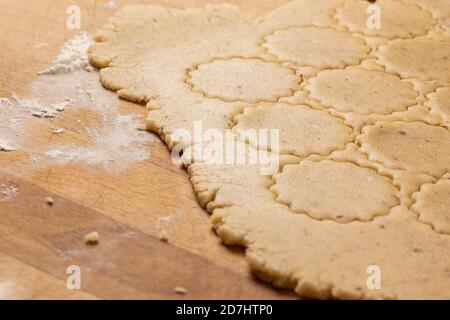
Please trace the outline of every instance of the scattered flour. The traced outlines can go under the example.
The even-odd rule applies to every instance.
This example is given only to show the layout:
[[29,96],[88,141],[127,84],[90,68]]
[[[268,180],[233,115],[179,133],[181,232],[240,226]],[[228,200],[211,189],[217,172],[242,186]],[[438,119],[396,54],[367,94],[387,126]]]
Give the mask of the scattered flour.
[[53,131],[54,134],[59,134],[64,133],[65,129],[63,128],[54,128]]
[[109,9],[113,9],[117,7],[117,0],[109,0],[105,5],[104,3],[104,7]]
[[173,219],[174,221],[176,217],[171,215],[167,216],[160,217],[158,218],[158,222],[164,222],[169,223],[173,221]]
[[0,202],[9,200],[17,196],[19,192],[18,193],[18,189],[13,186],[9,186],[5,184],[0,184],[0,193],[1,197],[0,198]]
[[0,100],[0,106],[9,106],[13,103],[10,101],[11,100],[5,97],[1,97]]
[[94,71],[93,70],[89,63],[87,54],[87,50],[92,42],[87,33],[85,32],[80,32],[74,37],[65,43],[56,57],[53,62],[53,65],[49,68],[45,70],[38,72],[39,75],[55,75],[69,73],[78,70]]
[[64,111],[70,104],[70,99],[66,99],[66,101],[47,105],[43,105],[38,99],[28,100],[21,100],[13,91],[12,97],[16,102],[18,106],[28,111],[32,115],[36,117],[50,118],[54,118],[58,113]]
[[[4,138],[0,137],[0,151],[6,152],[13,151],[15,150],[10,141]],[[12,105],[11,101],[7,98],[0,98],[0,107],[8,107]],[[0,110],[1,113],[4,110]]]
[[164,227],[161,225],[165,225],[167,228],[167,225],[169,225],[178,218],[177,215],[168,215],[166,216],[162,216],[157,219],[155,224],[155,228],[159,229],[163,229]]
[[[89,38],[86,33],[81,33],[65,44],[55,60],[56,64],[45,72],[40,72],[40,77],[32,83],[27,94],[20,97],[13,93],[11,98],[0,98],[2,117],[0,124],[0,144],[3,149],[14,149],[23,151],[29,155],[29,169],[33,170],[37,167],[45,167],[49,165],[79,162],[94,166],[100,166],[109,171],[125,170],[131,164],[149,159],[151,155],[149,144],[158,139],[154,134],[137,130],[138,124],[143,121],[144,113],[133,113],[122,114],[120,101],[115,94],[104,89],[98,79],[97,71],[90,68],[76,67],[84,64],[79,61],[86,61]],[[32,135],[48,135],[49,126],[33,126],[35,131],[31,133],[28,129],[34,118],[39,118],[33,121],[48,121],[55,124],[49,127],[53,134],[69,133],[79,135],[80,139],[89,143],[75,144],[71,142],[64,143],[65,139],[56,139],[55,143],[50,139],[48,144],[35,144]],[[66,117],[63,111],[70,106],[70,116]],[[79,111],[81,118],[76,118]]]
[[15,147],[12,146],[11,142],[3,138],[0,138],[0,151],[7,152],[14,151],[16,150]]
[[[0,137],[0,151],[6,152],[13,151],[16,149],[12,146],[10,141]],[[7,98],[0,98],[0,107],[4,107],[8,106],[8,107],[12,105],[11,101]],[[1,109],[0,112],[2,111]]]
[[106,128],[85,128],[86,136],[93,142],[93,146],[55,145],[45,152],[44,154],[58,163],[65,164],[77,161],[82,161],[91,165],[97,165],[101,164],[110,165],[114,164],[117,167],[123,167],[124,163],[131,161],[142,161],[148,159],[150,155],[149,149],[143,147],[149,140],[149,135],[134,129],[138,121],[137,117],[132,115],[117,115],[112,124]]

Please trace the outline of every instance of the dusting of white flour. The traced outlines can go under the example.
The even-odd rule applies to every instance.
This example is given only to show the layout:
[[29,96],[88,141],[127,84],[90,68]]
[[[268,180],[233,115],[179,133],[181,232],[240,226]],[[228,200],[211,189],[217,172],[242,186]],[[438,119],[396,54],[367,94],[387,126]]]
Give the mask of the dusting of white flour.
[[7,98],[3,97],[1,98],[0,99],[0,106],[7,106],[11,105],[12,102]]
[[170,223],[174,221],[177,217],[173,215],[169,215],[167,216],[163,216],[158,218],[156,222],[156,226],[157,228],[161,228],[161,223]]
[[113,9],[117,7],[117,0],[109,0],[105,5],[104,3],[104,7],[109,9]]
[[[8,151],[19,150],[28,154],[30,169],[40,166],[45,167],[49,165],[81,162],[93,166],[101,166],[107,170],[119,171],[127,168],[133,163],[150,159],[150,143],[157,140],[157,137],[145,131],[137,130],[142,121],[143,113],[129,112],[122,114],[120,101],[115,94],[104,89],[98,80],[98,72],[89,66],[87,60],[87,51],[90,41],[88,33],[80,33],[63,45],[52,66],[48,70],[39,73],[40,77],[32,83],[27,93],[20,96],[14,93],[9,98],[0,98],[2,117],[0,124],[0,151]],[[47,144],[35,144],[34,134],[45,138],[49,132],[60,137],[55,139],[51,138]],[[49,121],[50,126],[32,124],[34,129],[31,133],[28,128],[33,121]],[[78,136],[77,140],[87,141],[87,143],[72,143],[73,139],[64,139],[67,134]],[[64,111],[70,107],[70,116],[66,117]]]
[[64,133],[65,129],[63,128],[54,128],[53,131],[54,134],[59,134]]
[[75,161],[82,161],[91,165],[95,165],[104,164],[122,167],[124,162],[133,161],[142,161],[148,159],[150,154],[148,148],[143,147],[149,140],[149,134],[141,134],[137,131],[135,126],[138,120],[136,116],[117,115],[115,120],[107,130],[101,129],[84,128],[86,135],[91,139],[95,146],[93,147],[83,147],[71,145],[54,145],[44,153],[45,155],[61,164],[66,164]]
[[[0,137],[0,151],[5,152],[15,151],[15,147],[13,147],[12,142],[2,137]],[[6,107],[10,107],[12,104],[12,102],[7,98],[0,98],[0,108],[2,108],[3,110],[0,109],[0,113],[3,113],[6,108]]]
[[16,102],[18,106],[22,108],[28,112],[32,115],[36,117],[53,118],[60,112],[64,111],[70,104],[70,99],[66,97],[66,100],[62,102],[49,104],[42,104],[38,99],[28,100],[21,100],[13,91],[12,97]]
[[0,151],[6,152],[15,151],[15,147],[11,144],[11,142],[5,139],[0,137]]
[[94,71],[90,65],[88,60],[87,51],[92,42],[89,36],[86,32],[80,32],[74,37],[65,43],[56,57],[53,62],[53,65],[49,68],[45,70],[38,72],[39,75],[56,75],[68,73],[78,70]]
[[18,194],[19,193],[17,188],[13,186],[9,186],[5,184],[0,184],[0,202],[9,200],[17,196]]

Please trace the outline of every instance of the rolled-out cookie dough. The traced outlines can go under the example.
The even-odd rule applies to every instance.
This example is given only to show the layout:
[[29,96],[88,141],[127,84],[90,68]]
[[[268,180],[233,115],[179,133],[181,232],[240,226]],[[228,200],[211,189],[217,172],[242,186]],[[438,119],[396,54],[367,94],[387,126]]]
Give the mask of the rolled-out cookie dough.
[[412,208],[419,216],[420,221],[429,224],[437,231],[450,235],[450,213],[449,209],[450,205],[450,176],[446,176],[435,184],[426,184],[422,186],[421,190],[413,195],[413,199],[416,201]]
[[396,40],[379,48],[379,63],[385,67],[388,72],[394,73],[399,75],[403,78],[415,78],[421,80],[438,80],[446,82],[450,82],[450,37],[433,39],[431,38],[420,38],[409,40]]
[[424,173],[438,177],[450,170],[450,133],[446,128],[428,125],[422,122],[398,122],[386,123],[382,122],[364,128],[363,133],[359,138],[361,145],[361,150],[367,153],[371,160],[382,162],[387,168],[402,169],[419,173]]
[[233,127],[234,132],[243,140],[248,142],[262,149],[268,149],[268,146],[263,144],[262,139],[255,139],[252,135],[245,136],[246,130],[259,130],[263,129],[270,130],[274,129],[279,131],[279,152],[282,154],[293,154],[301,157],[316,154],[327,155],[333,151],[344,148],[346,144],[353,141],[352,131],[350,127],[346,126],[342,120],[332,116],[326,112],[312,109],[304,105],[292,105],[279,103],[277,104],[266,104],[260,105],[256,108],[248,108],[241,114],[235,118],[236,126]]
[[298,165],[285,166],[282,173],[275,177],[276,184],[270,189],[277,194],[277,201],[288,205],[292,211],[309,215],[320,220],[330,219],[339,222],[349,222],[355,220],[370,221],[374,216],[388,214],[391,208],[399,204],[397,197],[398,190],[387,177],[377,175],[375,171],[367,168],[362,168],[352,163],[344,162],[334,162],[325,160],[321,162],[313,162],[305,161]]
[[[169,9],[157,6],[127,6],[122,9],[99,31],[89,52],[91,64],[101,69],[100,79],[104,86],[125,99],[146,105],[148,109],[147,127],[161,136],[171,149],[181,146],[187,151],[191,145],[186,137],[175,134],[181,129],[191,133],[200,121],[204,130],[213,129],[222,133],[233,132],[239,146],[251,154],[261,150],[279,159],[279,167],[273,175],[261,175],[262,164],[211,164],[198,159],[187,167],[198,201],[209,212],[217,233],[226,244],[246,246],[246,257],[253,272],[261,278],[277,286],[288,288],[306,297],[363,299],[376,298],[450,298],[450,237],[448,233],[447,178],[450,161],[450,135],[443,101],[449,82],[449,39],[442,34],[437,23],[429,24],[429,19],[410,25],[412,11],[425,16],[425,11],[406,10],[402,14],[402,29],[390,23],[377,39],[370,39],[362,32],[352,33],[339,24],[336,14],[343,5],[352,6],[353,0],[298,0],[257,19],[232,6],[224,5],[195,9]],[[262,142],[243,138],[239,129],[279,129],[280,147],[274,150]],[[379,286],[374,286],[371,280],[373,270],[380,270]],[[392,40],[383,37],[408,37],[421,34],[417,38]],[[349,120],[348,114],[358,115],[358,125]],[[348,13],[345,22],[361,19]],[[438,9],[432,12],[434,20],[442,10]],[[356,65],[358,72],[348,67]]]
[[406,0],[406,2],[418,5],[419,6],[425,10],[427,10],[432,13],[433,16],[438,19],[448,19],[450,16],[450,2],[446,0]]
[[310,66],[318,69],[335,68],[342,68],[349,65],[356,65],[360,63],[362,59],[366,57],[369,50],[363,39],[354,36],[348,33],[329,28],[307,27],[293,27],[288,29],[276,31],[272,34],[266,37],[263,46],[271,54],[281,60],[291,61],[300,66]]
[[450,124],[450,87],[442,87],[444,88],[439,88],[433,93],[429,95],[429,103],[428,105],[431,109],[431,113],[437,114],[441,117],[444,124]]
[[309,26],[313,25],[322,27],[331,26],[334,24],[334,19],[333,14],[336,9],[344,4],[346,0],[331,0],[325,1],[303,0],[295,0],[270,12],[263,18],[261,18],[258,24],[258,30],[264,34],[268,34],[274,30],[283,29],[294,26]]
[[241,100],[252,103],[256,103],[266,101],[276,102],[280,97],[292,95],[296,90],[301,79],[297,76],[293,70],[272,62],[267,62],[260,59],[252,59],[233,58],[229,59],[219,59],[200,65],[194,70],[190,72],[187,81],[192,87],[194,91],[202,93],[211,98],[218,98],[227,101],[239,101]]
[[311,93],[311,97],[317,100],[324,105],[342,112],[354,112],[360,114],[389,114],[396,111],[402,111],[415,104],[417,100],[418,94],[414,89],[413,84],[406,82],[395,76],[382,72],[357,68],[351,68],[343,70],[327,70],[319,73],[317,77],[311,79],[306,89]]

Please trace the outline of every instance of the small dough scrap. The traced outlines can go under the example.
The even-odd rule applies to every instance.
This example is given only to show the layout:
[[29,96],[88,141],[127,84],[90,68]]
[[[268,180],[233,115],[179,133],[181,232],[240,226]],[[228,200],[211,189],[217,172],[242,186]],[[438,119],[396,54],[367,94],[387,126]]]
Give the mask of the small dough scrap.
[[377,174],[373,169],[363,168],[348,162],[337,162],[325,160],[321,162],[304,161],[297,165],[289,165],[284,167],[283,172],[275,176],[276,184],[270,189],[277,194],[277,201],[289,206],[292,211],[298,213],[303,213],[320,220],[333,220],[337,222],[346,223],[356,220],[371,221],[375,216],[388,214],[391,208],[400,204],[397,195],[399,191],[388,178]]
[[90,233],[85,235],[84,239],[86,244],[90,245],[94,245],[98,243],[100,239],[100,236],[98,232],[96,231]]
[[438,232],[450,235],[450,175],[445,178],[440,180],[435,184],[427,184],[422,186],[421,190],[413,195],[413,199],[415,203],[411,209],[419,215],[419,221],[430,225]]
[[174,289],[174,293],[181,295],[183,295],[187,294],[187,289],[186,289],[183,287],[175,287]]
[[298,28],[294,27],[286,30],[277,31],[271,35],[267,36],[263,45],[269,53],[281,60],[287,60],[301,66],[311,66],[319,69],[336,68],[343,68],[349,65],[358,65],[367,55],[370,51],[364,40],[345,32],[327,28],[310,27]]
[[347,2],[345,6],[337,9],[337,18],[340,20],[339,25],[347,27],[352,32],[359,32],[369,36],[378,36],[390,39],[399,38],[410,38],[421,35],[424,35],[433,28],[434,22],[431,14],[427,11],[422,10],[419,6],[412,4],[408,4],[400,1],[384,0],[378,0],[375,5],[379,7],[381,15],[380,28],[368,28],[368,19],[370,15],[367,11],[371,3],[364,1],[353,1]]
[[273,62],[268,62],[255,58],[251,59],[233,58],[231,59],[218,59],[206,64],[202,64],[190,73],[190,77],[187,81],[192,87],[194,91],[203,93],[206,97],[217,98],[227,101],[243,101],[253,103],[264,101],[276,102],[281,97],[291,96],[298,86],[299,79],[295,76],[295,71]]
[[344,124],[342,120],[332,116],[324,111],[314,110],[309,107],[302,105],[297,106],[279,103],[275,105],[262,105],[256,108],[250,108],[246,109],[244,114],[236,118],[237,124],[233,129],[241,138],[249,141],[252,145],[261,148],[266,149],[268,145],[263,145],[263,140],[251,135],[242,138],[242,132],[246,132],[246,130],[275,129],[279,130],[280,142],[279,150],[281,154],[293,154],[302,157],[314,154],[326,155],[337,149],[341,149],[348,143],[353,141],[352,129]]
[[437,80],[450,82],[450,39],[446,38],[438,39],[425,39],[397,40],[380,47],[378,55],[379,55],[378,61],[384,66],[388,72],[394,73],[399,75],[403,78],[416,78],[420,80]]
[[333,14],[336,9],[337,8],[345,3],[345,0],[294,0],[268,13],[261,21],[258,27],[263,34],[268,34],[273,30],[296,26],[297,27],[313,25],[318,26],[332,26],[334,23]]
[[398,121],[390,123],[379,122],[373,126],[364,127],[362,135],[358,139],[361,144],[361,150],[368,154],[370,160],[379,161],[389,168],[406,170],[418,173],[424,173],[436,176],[440,176],[450,169],[450,132],[446,129],[442,127],[429,125],[422,122],[405,122]]
[[431,110],[431,113],[438,114],[442,118],[444,122],[450,124],[450,87],[438,88],[435,93],[431,94],[428,104]]
[[398,77],[378,71],[372,71],[356,68],[351,68],[342,70],[327,70],[319,73],[317,77],[311,79],[306,88],[311,93],[311,97],[317,100],[327,106],[342,112],[353,112],[365,115],[374,113],[377,114],[389,114],[398,111],[404,111],[410,106],[415,104],[419,93],[415,91],[413,84],[402,81]]
[[50,206],[53,206],[54,203],[54,199],[51,197],[46,197],[45,199],[46,203]]

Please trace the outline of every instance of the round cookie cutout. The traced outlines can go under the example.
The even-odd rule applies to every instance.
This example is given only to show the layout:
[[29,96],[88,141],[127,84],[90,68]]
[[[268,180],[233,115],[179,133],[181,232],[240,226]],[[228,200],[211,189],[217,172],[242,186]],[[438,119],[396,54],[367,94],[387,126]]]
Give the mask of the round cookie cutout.
[[422,122],[405,122],[398,121],[390,123],[378,123],[374,125],[363,128],[363,134],[356,139],[361,145],[361,150],[367,154],[370,160],[379,161],[389,168],[406,170],[418,173],[425,173],[434,176],[440,176],[450,169],[450,132],[446,129],[442,127],[429,125]]
[[437,114],[443,119],[443,121],[450,125],[450,87],[443,87],[445,88],[440,88],[436,90],[436,92],[430,95],[428,105],[430,108],[432,113]]
[[427,184],[421,187],[420,192],[413,194],[413,199],[416,203],[412,206],[412,210],[417,213],[419,217],[419,221],[430,225],[438,232],[450,235],[450,178],[448,177],[445,179],[441,179],[435,184]]
[[284,61],[290,61],[300,66],[311,66],[319,69],[336,68],[343,68],[346,66],[359,64],[361,60],[365,58],[370,50],[363,39],[357,37],[345,32],[327,28],[309,27],[300,28],[296,27],[285,30],[276,31],[271,35],[267,36],[263,45],[269,53]]
[[340,70],[328,70],[320,72],[316,77],[311,79],[306,88],[310,93],[312,98],[316,99],[327,107],[333,108],[342,112],[352,112],[365,115],[370,114],[388,114],[399,111],[404,111],[410,106],[415,104],[419,93],[415,91],[413,84],[403,81],[396,76],[377,71],[372,71],[356,68],[351,68]]
[[438,80],[450,82],[450,40],[446,39],[414,39],[410,40],[397,40],[380,47],[378,54],[378,61],[385,67],[388,72],[394,73],[399,75],[403,78],[416,78],[420,80]]
[[[424,35],[433,28],[434,24],[432,16],[429,12],[422,9],[418,6],[413,4],[408,4],[400,1],[384,0],[378,0],[375,4],[371,4],[365,1],[349,1],[342,7],[337,9],[337,17],[339,20],[339,25],[346,27],[352,32],[359,32],[369,36],[377,36],[390,39],[399,38],[410,38],[421,35]],[[371,6],[379,7],[380,12],[380,28],[368,28],[368,23],[374,13],[369,10]]]
[[272,186],[271,190],[276,193],[278,202],[288,205],[293,212],[306,214],[316,219],[323,220],[331,220],[344,223],[356,220],[365,221],[371,221],[375,216],[388,214],[391,208],[400,203],[397,195],[399,191],[388,178],[380,175],[371,169],[360,167],[352,163],[325,160],[320,162],[304,161],[297,165],[287,165],[280,174],[275,176],[276,183]]
[[298,87],[299,80],[294,71],[291,69],[272,62],[268,62],[255,58],[246,59],[242,58],[234,58],[230,59],[217,59],[209,63],[199,65],[196,69],[190,72],[187,81],[192,87],[193,91],[201,93],[210,98],[218,98],[225,101],[240,101],[252,103],[263,102],[275,102],[281,97],[291,96]]
[[353,137],[351,128],[345,125],[342,120],[332,116],[324,111],[315,110],[303,105],[291,105],[283,104],[269,105],[268,104],[246,109],[244,113],[236,118],[237,123],[233,130],[242,140],[246,140],[251,144],[262,149],[267,149],[267,142],[257,138],[254,134],[246,134],[254,130],[258,131],[262,129],[273,130],[279,130],[279,152],[282,154],[293,154],[301,157],[316,154],[326,155],[335,150],[342,148],[348,143],[353,141]]

